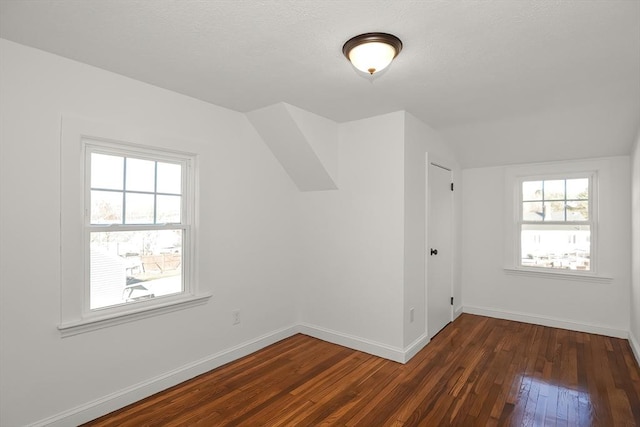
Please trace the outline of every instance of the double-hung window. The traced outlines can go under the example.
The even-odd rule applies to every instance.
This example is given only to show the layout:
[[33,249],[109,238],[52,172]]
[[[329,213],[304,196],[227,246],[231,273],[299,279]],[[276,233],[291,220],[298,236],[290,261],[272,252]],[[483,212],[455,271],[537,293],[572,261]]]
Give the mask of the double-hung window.
[[191,191],[190,162],[189,156],[85,139],[85,186],[84,209],[85,281],[85,313],[130,305],[189,292],[190,280],[192,212],[193,197]]
[[62,121],[61,144],[61,235],[60,281],[61,301],[61,319],[58,327],[63,337],[87,332],[206,303],[212,295],[198,287],[197,258],[197,165],[199,144],[192,141],[159,136],[130,125],[95,122],[64,116]]
[[562,270],[576,272],[593,272],[594,268],[592,261],[596,228],[597,224],[596,220],[594,174],[579,173],[569,175],[521,177],[518,182],[519,198],[518,206],[519,256],[519,268],[529,268]]

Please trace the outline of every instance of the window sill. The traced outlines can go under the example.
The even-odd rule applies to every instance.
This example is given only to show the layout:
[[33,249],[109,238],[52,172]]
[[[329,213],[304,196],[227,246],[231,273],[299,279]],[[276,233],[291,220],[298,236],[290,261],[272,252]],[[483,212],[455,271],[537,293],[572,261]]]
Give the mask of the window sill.
[[185,309],[206,303],[212,294],[201,294],[196,296],[190,295],[180,299],[169,301],[149,307],[144,307],[132,308],[130,311],[114,313],[98,317],[93,317],[71,322],[62,322],[58,327],[62,337],[67,337],[80,334],[137,320],[151,317],[170,312]]
[[595,283],[610,283],[614,278],[587,273],[576,273],[549,271],[540,271],[532,269],[516,268],[509,267],[511,268],[504,268],[505,273],[511,275],[527,276],[531,277],[555,279],[586,282]]

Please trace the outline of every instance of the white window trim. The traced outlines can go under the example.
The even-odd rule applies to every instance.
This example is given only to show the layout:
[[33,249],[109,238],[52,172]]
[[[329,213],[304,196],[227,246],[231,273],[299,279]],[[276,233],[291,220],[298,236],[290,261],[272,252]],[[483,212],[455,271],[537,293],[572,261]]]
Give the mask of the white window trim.
[[[198,290],[197,257],[198,192],[197,155],[176,150],[172,146],[180,146],[174,141],[169,143],[161,138],[146,134],[132,128],[91,122],[75,118],[63,117],[61,129],[61,269],[61,319],[58,328],[63,337],[74,335],[206,303],[211,295]],[[160,159],[163,152],[191,159],[193,172],[186,175],[194,177],[187,185],[195,205],[187,213],[190,217],[191,236],[189,248],[190,257],[184,293],[97,310],[88,310],[88,300],[86,280],[88,267],[86,240],[85,211],[84,200],[86,196],[85,165],[85,143],[88,139],[93,144],[102,144],[106,145],[123,144],[128,151],[137,151],[141,153],[157,153]]]
[[[66,337],[75,335],[150,317],[188,308],[199,305],[206,304],[211,295],[210,294],[194,295],[188,295],[180,294],[180,297],[164,298],[160,298],[125,306],[129,310],[121,310],[116,313],[101,315],[96,315],[79,320],[62,323],[57,327],[62,337]],[[145,306],[145,303],[153,301],[153,305]]]
[[[90,265],[89,247],[90,233],[97,231],[127,231],[133,228],[137,230],[148,229],[148,230],[179,229],[183,230],[187,245],[183,246],[182,280],[183,288],[182,292],[173,296],[158,297],[146,302],[153,308],[159,303],[158,298],[170,300],[175,299],[180,295],[189,295],[194,278],[191,273],[193,269],[192,225],[193,221],[193,203],[188,203],[194,200],[193,186],[194,187],[192,170],[196,158],[193,154],[162,151],[136,145],[117,143],[85,137],[82,141],[83,155],[85,159],[84,178],[85,183],[84,200],[84,232],[83,236],[84,252],[84,266]],[[98,225],[91,225],[90,220],[91,181],[90,174],[90,153],[96,153],[157,161],[178,162],[182,167],[182,180],[183,184],[181,196],[181,212],[182,216],[180,224],[160,225],[130,225],[126,224]],[[90,294],[86,284],[84,288],[83,313],[83,318],[91,319],[106,314],[112,313],[116,315],[130,311],[126,308],[132,304],[123,304],[118,306],[111,306],[90,310]],[[89,269],[85,268],[85,284],[89,283]],[[140,301],[133,304],[145,305]]]
[[[590,228],[590,257],[591,259],[589,271],[570,271],[540,267],[528,267],[522,266],[521,259],[522,250],[521,246],[522,240],[520,237],[516,238],[516,260],[514,261],[517,270],[523,270],[535,272],[555,272],[565,274],[582,276],[597,275],[597,210],[595,206],[597,199],[597,186],[594,185],[597,180],[597,174],[594,170],[587,172],[577,172],[562,174],[556,174],[520,176],[515,181],[517,198],[516,219],[518,229],[516,233],[520,236],[521,228],[523,224],[557,225],[588,225]],[[588,178],[589,182],[589,193],[588,206],[589,220],[585,221],[545,221],[535,222],[522,220],[523,215],[522,196],[522,183],[525,181],[545,181],[557,179],[574,179],[577,178]]]
[[[608,175],[608,163],[605,158],[594,160],[559,162],[511,166],[505,169],[505,211],[504,270],[506,274],[528,276],[532,277],[590,282],[608,283],[614,279],[608,275],[602,273],[598,233],[599,227],[601,200],[599,196],[600,179],[603,174]],[[521,253],[520,249],[521,241],[520,235],[521,215],[521,183],[525,180],[583,177],[590,177],[590,185],[589,206],[591,233],[591,269],[587,271],[569,271],[557,269],[538,267],[523,267],[520,261]],[[571,222],[561,222],[566,224]]]

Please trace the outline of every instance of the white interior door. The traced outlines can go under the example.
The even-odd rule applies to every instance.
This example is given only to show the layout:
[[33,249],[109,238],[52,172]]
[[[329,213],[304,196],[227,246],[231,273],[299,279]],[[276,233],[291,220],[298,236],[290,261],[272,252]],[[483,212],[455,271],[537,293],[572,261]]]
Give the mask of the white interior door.
[[452,194],[452,178],[450,170],[441,166],[429,162],[428,169],[428,195],[427,246],[426,250],[427,270],[427,323],[429,338],[433,337],[452,320],[452,307],[451,303],[452,291],[452,251],[453,247],[452,234],[453,217]]

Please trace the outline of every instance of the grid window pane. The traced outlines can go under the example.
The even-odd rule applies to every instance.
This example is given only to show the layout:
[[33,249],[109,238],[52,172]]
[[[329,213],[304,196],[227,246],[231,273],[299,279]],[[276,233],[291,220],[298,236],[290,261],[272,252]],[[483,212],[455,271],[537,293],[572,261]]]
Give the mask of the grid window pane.
[[91,188],[109,189],[116,190],[123,190],[124,162],[124,157],[101,154],[95,153],[91,153]]
[[175,196],[157,195],[157,223],[181,223],[181,196]]
[[180,164],[157,162],[157,192],[162,193],[181,194],[182,182],[182,168]]
[[126,191],[133,191],[154,192],[155,188],[155,161],[144,160],[133,158],[126,158]]
[[542,181],[526,181],[522,183],[522,193],[523,201],[529,201],[542,200]]
[[543,221],[544,219],[543,203],[539,202],[523,202],[523,221]]
[[589,220],[589,213],[588,208],[589,204],[588,201],[569,201],[566,206],[567,212],[567,221],[584,221]]
[[582,179],[569,179],[566,181],[567,193],[567,199],[572,200],[587,200],[589,197],[589,178],[584,178]]
[[113,232],[90,232],[90,310],[125,304],[184,292],[183,279],[182,254],[183,232],[179,230],[164,230]]
[[[92,224],[154,224],[181,223],[182,164],[177,163],[160,162],[135,158],[106,155],[91,153],[92,170],[91,219]],[[113,192],[99,191],[104,187],[119,187],[123,192]],[[124,193],[124,206],[122,199]]]
[[565,180],[549,180],[544,182],[544,200],[565,200]]
[[544,202],[544,213],[545,211],[544,220],[547,221],[565,221],[565,205],[564,201],[556,201],[552,202]]
[[522,181],[522,220],[527,222],[534,221],[556,222],[575,221],[589,221],[589,215],[588,209],[589,203],[589,178],[580,178],[578,179],[534,181]]
[[90,224],[122,224],[123,194],[122,192],[91,190],[91,203]]
[[154,224],[154,195],[152,194],[126,193],[125,201],[126,199],[126,224]]

